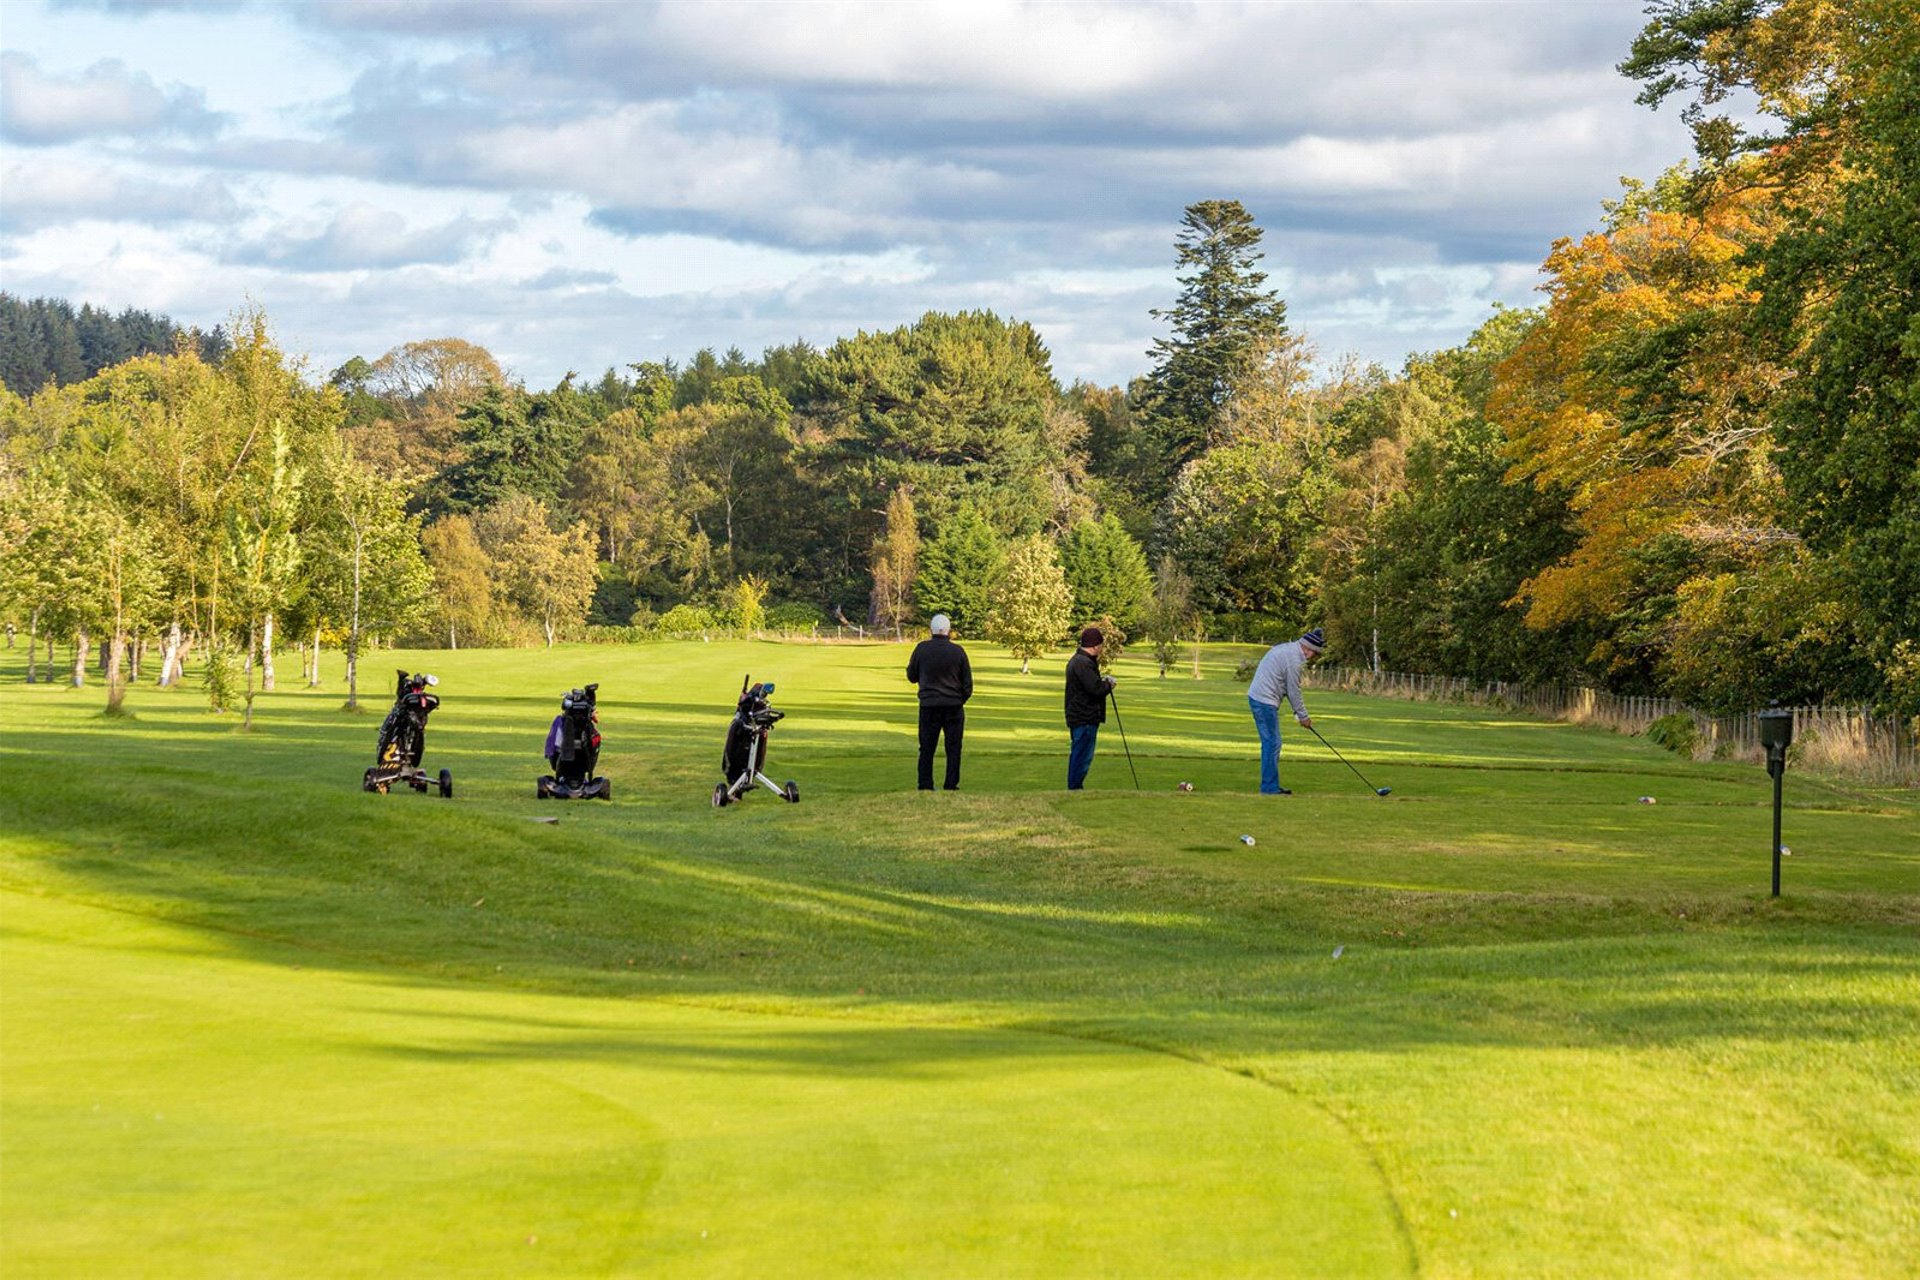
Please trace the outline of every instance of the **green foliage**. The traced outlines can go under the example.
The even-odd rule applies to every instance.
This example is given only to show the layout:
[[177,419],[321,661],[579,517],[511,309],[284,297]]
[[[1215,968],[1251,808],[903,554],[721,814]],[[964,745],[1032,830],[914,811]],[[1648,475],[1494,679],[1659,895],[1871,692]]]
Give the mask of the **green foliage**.
[[737,632],[750,635],[761,631],[766,623],[765,601],[770,586],[765,579],[750,575],[739,579],[730,585],[724,594],[721,615],[726,624]]
[[1173,307],[1151,313],[1171,327],[1171,336],[1155,339],[1150,350],[1156,364],[1150,376],[1152,414],[1164,455],[1175,467],[1195,458],[1212,439],[1220,416],[1255,350],[1285,333],[1285,306],[1274,291],[1261,289],[1267,276],[1256,268],[1262,231],[1237,200],[1206,200],[1187,206],[1176,245],[1182,292]]
[[1030,661],[1058,647],[1065,641],[1072,614],[1073,600],[1050,538],[1035,534],[1014,544],[1008,551],[992,595],[986,630],[995,639],[1007,645],[1010,652],[1022,661],[1022,674],[1028,672]]
[[924,545],[914,583],[914,597],[919,610],[928,615],[947,613],[959,634],[978,633],[985,629],[992,596],[1006,553],[1005,545],[976,506],[965,504],[940,527],[935,537]]
[[585,406],[568,381],[553,390],[530,397],[519,389],[490,384],[460,412],[458,441],[464,458],[444,471],[430,491],[434,494],[433,513],[472,514],[518,495],[552,506],[564,489],[569,464],[579,451],[590,420]]
[[[1030,506],[1049,462],[1046,421],[1056,391],[1048,353],[1030,324],[1004,321],[990,312],[928,313],[912,326],[840,340],[820,359],[807,394],[829,437],[816,451],[817,463],[835,475],[835,485],[852,493],[860,511],[878,514],[894,487],[910,483],[926,514],[941,522],[968,497],[985,506],[999,490],[1026,492]],[[870,545],[871,526],[859,546]]]
[[783,602],[770,606],[766,612],[765,625],[769,630],[782,634],[804,634],[814,632],[826,622],[824,614],[813,605],[797,602]]
[[1698,727],[1692,715],[1685,712],[1675,712],[1655,720],[1646,728],[1645,735],[1648,739],[1678,755],[1689,757],[1693,754],[1700,740]]
[[1797,208],[1791,225],[1767,250],[1762,318],[1796,355],[1802,374],[1783,386],[1774,417],[1781,477],[1798,530],[1843,582],[1845,597],[1857,608],[1863,641],[1855,688],[1864,694],[1876,677],[1868,664],[1882,663],[1900,641],[1920,642],[1920,300],[1920,149],[1914,145],[1914,120],[1920,117],[1920,29],[1909,7],[1863,5],[1887,25],[1862,25],[1857,86],[1866,89],[1841,157],[1850,172],[1834,208]]
[[1111,513],[1096,521],[1081,522],[1068,531],[1061,553],[1062,566],[1073,597],[1075,615],[1085,619],[1109,618],[1131,629],[1145,617],[1152,603],[1153,581],[1143,550]]
[[658,618],[653,629],[659,634],[676,637],[699,635],[704,636],[715,631],[724,629],[720,620],[714,612],[702,606],[688,603],[682,603],[674,606]]
[[167,317],[129,307],[117,314],[84,303],[77,309],[63,299],[43,297],[26,300],[0,290],[0,385],[23,397],[51,386],[64,386],[83,382],[104,370],[143,355],[166,355],[185,344],[207,362],[218,362],[229,347],[225,334],[218,326],[211,334],[179,326]]
[[1195,603],[1204,609],[1275,614],[1303,614],[1315,586],[1308,552],[1336,483],[1325,456],[1304,452],[1286,440],[1251,440],[1216,447],[1187,465],[1174,485],[1158,531],[1160,541],[1192,577]]

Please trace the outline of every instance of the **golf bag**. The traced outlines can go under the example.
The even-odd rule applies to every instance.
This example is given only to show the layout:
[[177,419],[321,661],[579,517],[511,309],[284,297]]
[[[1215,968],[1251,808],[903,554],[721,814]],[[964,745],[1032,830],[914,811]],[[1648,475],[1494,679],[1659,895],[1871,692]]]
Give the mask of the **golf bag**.
[[[416,791],[425,792],[431,783],[420,765],[424,750],[424,736],[428,717],[439,705],[439,697],[429,691],[438,684],[437,678],[429,674],[409,674],[404,668],[397,672],[396,700],[380,727],[376,750],[376,764],[363,775],[363,790],[385,794],[394,783],[403,783]],[[450,798],[452,794],[451,770],[441,769],[437,781],[441,796]]]
[[785,717],[784,713],[771,707],[768,700],[775,687],[772,682],[753,684],[748,676],[744,679],[735,714],[728,727],[722,761],[723,781],[715,786],[712,799],[714,807],[719,808],[741,799],[758,783],[789,802],[798,803],[800,797],[796,781],[789,780],[783,786],[775,784],[764,772],[769,735],[773,724]]
[[577,799],[584,798],[610,799],[610,780],[596,776],[595,770],[602,740],[597,723],[597,683],[569,691],[561,701],[561,713],[554,718],[546,740],[545,753],[553,773],[538,779],[536,793],[539,798]]

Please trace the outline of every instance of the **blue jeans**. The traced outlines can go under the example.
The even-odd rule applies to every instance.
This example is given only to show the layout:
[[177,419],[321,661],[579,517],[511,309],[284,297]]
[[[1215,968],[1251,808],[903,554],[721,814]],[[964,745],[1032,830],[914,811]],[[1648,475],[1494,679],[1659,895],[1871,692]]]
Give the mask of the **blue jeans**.
[[1279,794],[1281,789],[1278,768],[1279,756],[1282,744],[1278,708],[1249,697],[1248,702],[1259,735],[1261,752],[1261,769],[1260,790],[1261,794]]
[[1071,744],[1068,767],[1067,786],[1069,790],[1083,789],[1083,784],[1093,761],[1099,725],[1090,724],[1070,727]]

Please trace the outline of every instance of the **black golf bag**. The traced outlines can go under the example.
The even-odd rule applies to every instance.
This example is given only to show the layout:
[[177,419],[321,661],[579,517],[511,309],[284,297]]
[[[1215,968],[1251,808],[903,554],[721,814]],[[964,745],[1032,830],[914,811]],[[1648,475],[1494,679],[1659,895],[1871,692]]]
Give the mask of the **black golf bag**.
[[602,739],[597,724],[597,683],[569,691],[561,700],[561,712],[553,721],[546,740],[546,755],[553,772],[538,779],[536,794],[541,799],[610,798],[610,780],[596,776],[595,771]]
[[[420,765],[424,750],[424,736],[428,717],[439,705],[439,697],[429,691],[438,684],[437,678],[429,674],[409,674],[404,668],[397,672],[396,700],[380,727],[376,751],[376,764],[363,775],[363,790],[385,794],[394,783],[403,783],[418,792],[425,792],[431,783]],[[452,797],[451,770],[441,769],[436,782],[442,797]]]
[[771,707],[768,700],[775,687],[772,682],[752,684],[749,676],[745,679],[734,717],[729,724],[722,757],[723,781],[714,787],[712,802],[717,809],[740,799],[758,783],[791,803],[799,803],[797,782],[789,780],[783,786],[775,784],[764,772],[768,741],[772,726],[786,714]]

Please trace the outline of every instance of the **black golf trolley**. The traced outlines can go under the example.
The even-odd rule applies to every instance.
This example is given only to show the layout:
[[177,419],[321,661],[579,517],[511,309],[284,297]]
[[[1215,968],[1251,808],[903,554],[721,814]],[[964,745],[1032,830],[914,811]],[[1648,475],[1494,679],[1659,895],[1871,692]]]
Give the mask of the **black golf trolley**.
[[536,793],[539,799],[610,799],[610,779],[596,776],[595,770],[602,740],[597,721],[597,683],[569,691],[561,700],[561,712],[553,721],[547,737],[545,753],[553,772],[538,779]]
[[758,784],[791,803],[798,803],[800,798],[797,783],[789,779],[783,786],[775,784],[763,771],[771,727],[786,714],[771,707],[768,700],[775,687],[772,682],[750,683],[750,675],[744,681],[736,712],[728,727],[722,761],[723,781],[714,787],[712,801],[714,807],[721,808],[741,799]]
[[[395,703],[380,727],[375,765],[365,771],[362,789],[386,795],[393,785],[401,784],[423,794],[435,783],[421,767],[427,718],[439,704],[439,698],[429,690],[439,683],[431,674],[411,674],[399,669]],[[450,799],[453,793],[452,775],[449,769],[441,769],[436,780],[440,796]]]

